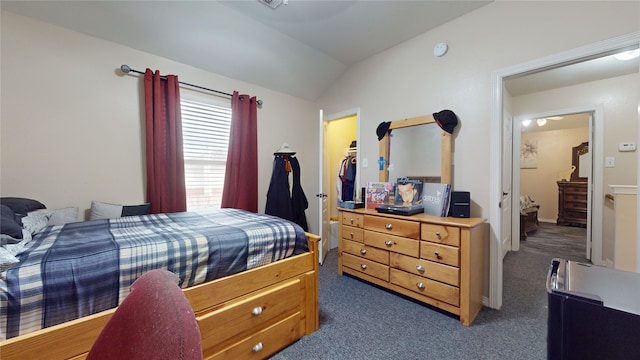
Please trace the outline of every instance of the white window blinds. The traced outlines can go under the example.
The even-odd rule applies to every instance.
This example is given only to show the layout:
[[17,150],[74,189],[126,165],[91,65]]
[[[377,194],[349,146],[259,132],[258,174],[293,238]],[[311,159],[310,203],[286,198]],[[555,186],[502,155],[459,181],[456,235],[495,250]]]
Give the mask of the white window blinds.
[[191,210],[200,207],[213,205],[220,207],[225,174],[231,121],[231,108],[181,98],[181,110],[183,134],[183,144],[185,168],[185,178],[187,202],[187,209]]

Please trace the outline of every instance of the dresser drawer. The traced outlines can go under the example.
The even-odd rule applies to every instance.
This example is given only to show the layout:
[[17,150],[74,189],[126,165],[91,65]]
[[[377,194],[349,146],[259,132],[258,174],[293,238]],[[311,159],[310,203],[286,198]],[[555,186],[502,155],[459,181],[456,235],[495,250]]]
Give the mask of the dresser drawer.
[[343,225],[342,228],[342,238],[346,240],[349,240],[358,242],[362,243],[363,242],[364,234],[364,230],[361,228]]
[[441,225],[429,224],[421,224],[421,239],[427,241],[434,242],[447,245],[459,247],[460,245],[460,229],[456,227],[445,226]]
[[385,265],[350,254],[346,253],[343,253],[343,266],[374,277],[381,279],[385,281],[389,281],[389,267]]
[[568,209],[585,210],[586,212],[587,204],[586,198],[583,202],[577,201],[566,201],[564,205],[564,209],[566,210]]
[[584,186],[566,186],[564,192],[565,190],[565,195],[575,196],[585,196],[586,198],[587,191],[587,187],[586,185]]
[[367,245],[411,256],[418,257],[419,251],[419,241],[417,240],[371,231],[365,230],[364,243]]
[[423,277],[415,275],[399,270],[391,268],[390,273],[390,282],[407,289],[447,303],[455,306],[459,306],[459,288],[445,284]]
[[364,245],[360,243],[344,239],[343,242],[343,246],[342,251],[348,253],[355,255],[359,257],[367,259],[381,263],[387,265],[389,264],[389,252],[387,251]]
[[269,323],[289,315],[299,310],[301,291],[300,281],[296,279],[282,285],[278,285],[269,291],[253,297],[248,297],[217,309],[198,317],[198,324],[202,333],[211,334],[202,340],[203,349],[212,349],[227,340],[250,328],[260,329]]
[[453,266],[458,267],[460,266],[459,257],[459,250],[457,247],[453,247],[445,245],[441,245],[424,241],[420,241],[420,258],[429,260]]
[[420,233],[420,223],[415,221],[411,221],[379,216],[373,216],[367,215],[364,219],[364,228],[368,230],[372,230],[392,235],[406,237],[415,239],[419,239]]
[[565,220],[574,219],[578,219],[586,221],[587,219],[587,211],[585,210],[571,210],[567,209],[566,211],[565,209],[564,216]]
[[343,211],[342,214],[342,224],[360,228],[362,228],[364,223],[363,218],[364,220],[364,215],[345,211]]
[[242,340],[223,349],[212,353],[207,351],[203,351],[204,357],[206,359],[224,360],[229,359],[265,359],[301,337],[300,324],[301,313],[296,313],[266,328],[248,336]]
[[399,269],[412,274],[422,276],[454,286],[458,287],[460,283],[459,274],[459,268],[430,261],[406,256],[401,254],[391,253],[390,256],[390,267]]

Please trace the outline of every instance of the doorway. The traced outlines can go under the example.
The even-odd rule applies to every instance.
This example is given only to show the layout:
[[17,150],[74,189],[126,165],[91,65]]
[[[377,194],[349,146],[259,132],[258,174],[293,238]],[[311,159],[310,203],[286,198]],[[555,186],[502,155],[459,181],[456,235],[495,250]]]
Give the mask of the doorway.
[[357,191],[360,187],[360,166],[359,135],[360,123],[359,108],[338,113],[323,116],[321,110],[320,123],[321,134],[320,149],[320,191],[321,197],[319,214],[320,214],[321,233],[320,254],[319,262],[322,264],[326,255],[331,248],[337,247],[338,243],[337,235],[338,231],[338,203],[344,190],[339,175],[340,166],[347,157],[355,162],[355,178],[350,185],[352,189],[351,195],[357,198]]
[[[584,241],[585,250],[583,259],[591,259],[591,229],[592,219],[602,217],[602,211],[592,211],[589,187],[578,186],[587,192],[584,197],[578,199],[578,195],[569,203],[571,214],[581,219],[564,223],[563,218],[559,219],[559,188],[579,182],[593,185],[592,162],[593,156],[591,150],[585,155],[589,162],[580,164],[578,172],[575,171],[572,149],[584,143],[588,145],[594,143],[594,137],[601,137],[602,134],[592,136],[595,128],[593,112],[568,113],[560,110],[547,113],[516,117],[514,121],[514,154],[519,149],[520,156],[514,156],[513,168],[514,196],[513,229],[519,229],[518,235],[512,237],[511,251],[519,251],[521,239],[528,236],[520,226],[535,230],[540,222],[554,225],[545,227],[552,234],[556,228],[560,234],[564,225],[582,226],[586,229]],[[535,211],[534,215],[533,225],[520,220],[520,211]],[[527,206],[535,206],[538,210],[522,209],[523,203]],[[599,243],[595,245],[599,250],[603,245]],[[526,214],[531,218],[531,213]]]
[[[509,95],[505,90],[505,80],[534,75],[573,64],[579,64],[624,50],[637,49],[640,41],[640,33],[632,33],[620,37],[596,43],[562,53],[515,66],[495,71],[492,76],[493,80],[493,92],[491,146],[491,182],[490,196],[491,202],[489,219],[491,224],[490,239],[490,274],[488,306],[499,310],[502,305],[502,279],[503,275],[502,252],[502,229],[503,221],[510,221],[513,219],[504,219],[502,211],[503,184],[502,143],[503,115],[506,110],[512,113],[510,99],[504,98]],[[603,209],[603,202],[602,187],[598,188],[593,187],[593,191],[600,191],[600,196],[594,192],[592,208]],[[603,164],[602,150],[594,152],[594,164]],[[594,169],[594,183],[599,181],[602,185],[602,169]],[[602,105],[596,105],[594,113],[595,119],[603,117]],[[598,258],[594,253],[591,261],[599,265],[603,262],[600,253]],[[602,236],[602,228],[597,229],[592,226],[594,236]],[[637,118],[637,108],[634,108],[635,114]],[[635,70],[636,75],[638,71],[637,64]],[[602,144],[597,148],[602,149]],[[595,129],[596,135],[599,129]],[[588,111],[591,109],[582,109]]]

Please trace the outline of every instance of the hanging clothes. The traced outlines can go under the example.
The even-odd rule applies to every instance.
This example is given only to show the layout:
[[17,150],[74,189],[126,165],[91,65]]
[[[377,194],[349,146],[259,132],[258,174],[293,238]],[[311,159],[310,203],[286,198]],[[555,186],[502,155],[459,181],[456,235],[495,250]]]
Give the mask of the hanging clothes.
[[308,201],[301,186],[300,175],[300,166],[297,158],[293,157],[290,160],[291,167],[293,175],[293,186],[291,199],[293,216],[292,220],[299,225],[306,231],[308,231],[308,226],[306,218],[305,211],[308,207]]
[[340,186],[339,193],[339,198],[343,201],[353,201],[355,196],[356,163],[356,156],[348,156],[340,162],[341,163],[338,175],[340,180],[337,186]]
[[[275,155],[271,179],[267,195],[265,214],[273,215],[288,220],[290,220],[301,226],[303,230],[308,231],[308,225],[306,220],[305,211],[308,207],[308,202],[300,183],[300,166],[298,160],[293,156],[286,154],[280,154],[276,153]],[[289,172],[291,172],[293,177],[293,188],[289,187]]]

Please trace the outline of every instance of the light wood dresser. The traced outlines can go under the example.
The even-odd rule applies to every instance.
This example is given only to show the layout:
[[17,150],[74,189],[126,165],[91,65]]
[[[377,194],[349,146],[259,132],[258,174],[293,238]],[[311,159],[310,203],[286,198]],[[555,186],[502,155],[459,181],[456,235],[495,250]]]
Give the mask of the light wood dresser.
[[404,216],[379,213],[369,209],[340,209],[338,275],[348,274],[444,310],[458,316],[463,325],[469,326],[482,307],[483,276],[484,218],[465,218],[439,217],[423,214]]

